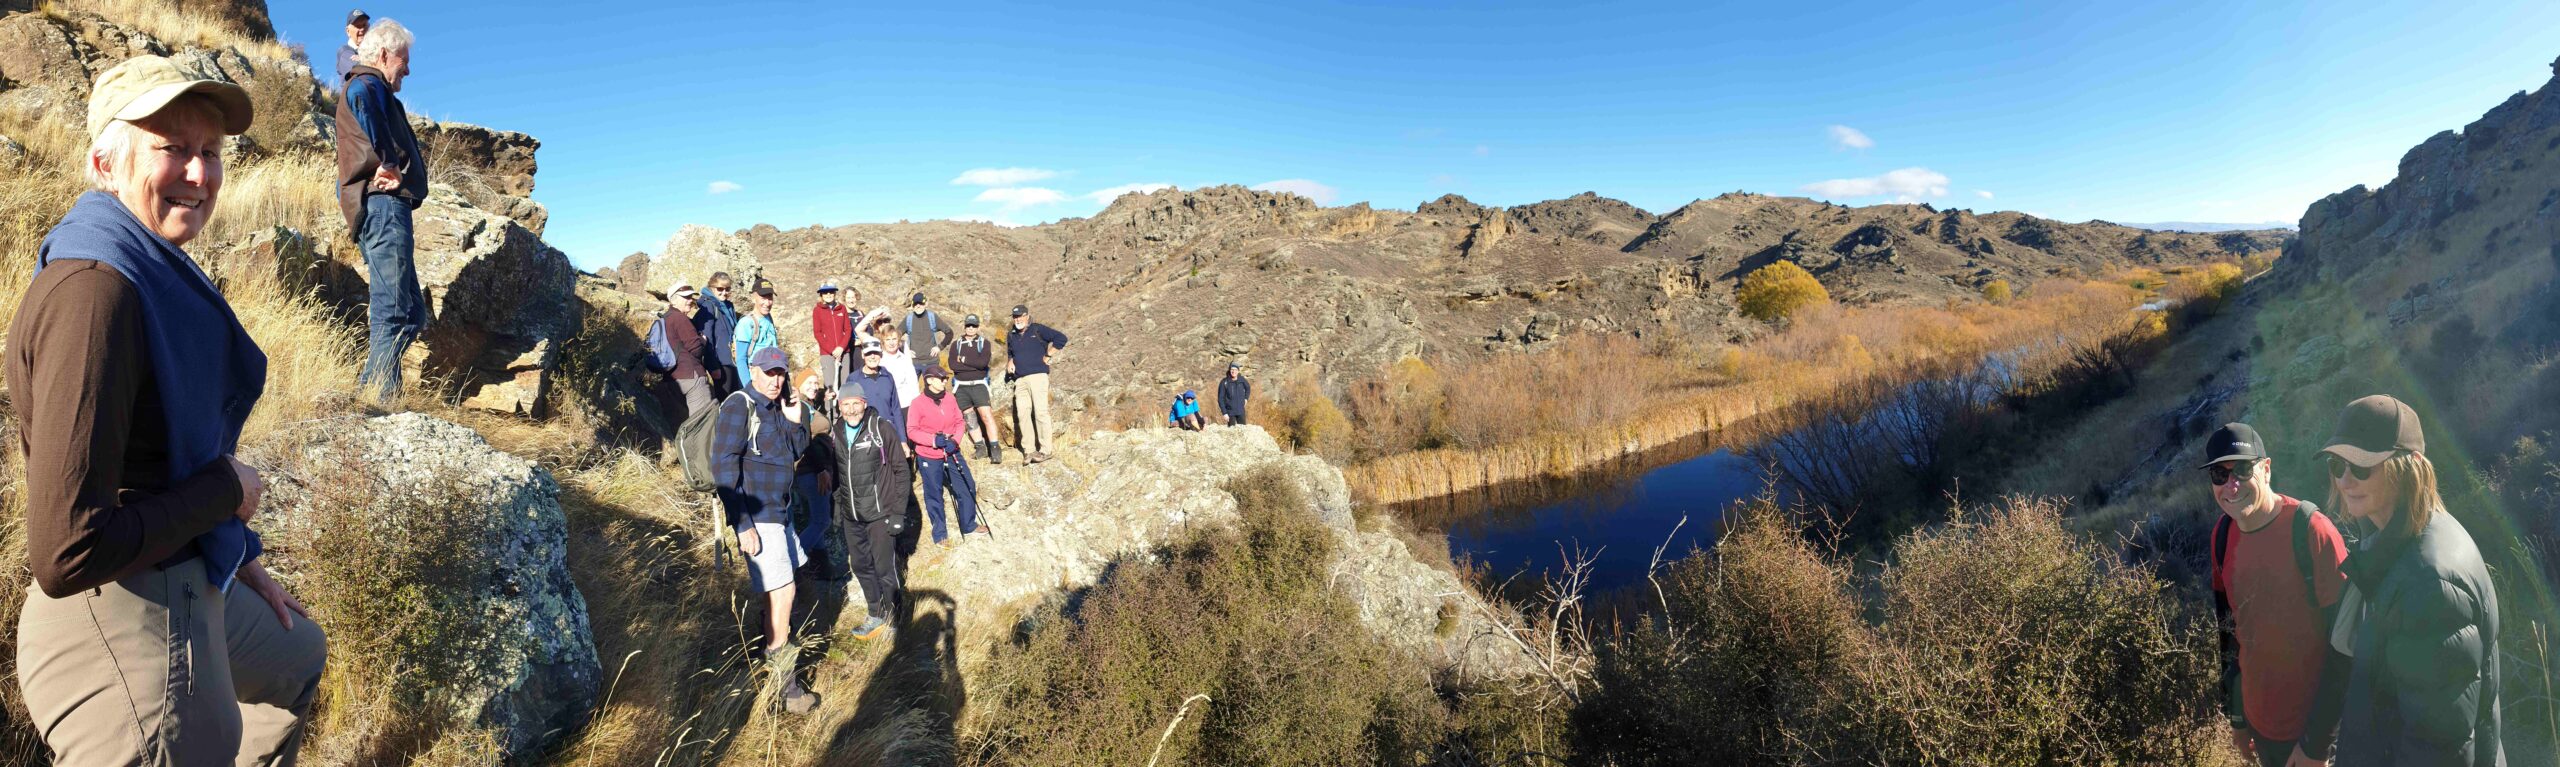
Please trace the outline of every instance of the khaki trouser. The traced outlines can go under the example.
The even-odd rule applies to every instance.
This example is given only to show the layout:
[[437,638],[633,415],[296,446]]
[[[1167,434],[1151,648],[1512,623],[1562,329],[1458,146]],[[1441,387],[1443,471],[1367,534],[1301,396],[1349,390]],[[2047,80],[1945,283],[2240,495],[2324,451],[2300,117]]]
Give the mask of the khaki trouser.
[[1049,377],[1047,373],[1018,376],[1013,383],[1013,406],[1019,446],[1026,454],[1046,453],[1052,445],[1052,429],[1050,412]]
[[326,657],[326,639],[317,624],[298,615],[291,630],[284,628],[265,600],[242,584],[226,595],[212,589],[202,561],[191,559],[164,570],[148,569],[106,586],[54,600],[31,585],[19,619],[17,673],[34,725],[61,765],[293,765]]

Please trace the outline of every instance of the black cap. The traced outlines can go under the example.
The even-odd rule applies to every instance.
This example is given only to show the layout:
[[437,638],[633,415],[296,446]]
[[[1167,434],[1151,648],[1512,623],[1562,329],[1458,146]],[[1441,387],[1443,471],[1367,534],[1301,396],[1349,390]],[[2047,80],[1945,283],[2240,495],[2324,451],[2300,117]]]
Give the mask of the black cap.
[[2214,432],[2207,440],[2204,453],[2210,458],[2197,468],[2206,468],[2216,464],[2232,461],[2264,459],[2269,457],[2263,440],[2255,429],[2248,424],[2235,422],[2226,424]]
[[771,298],[775,296],[775,292],[771,284],[767,282],[759,281],[754,290],[754,294],[762,297]]
[[1234,370],[1242,368],[1240,362],[1231,361],[1227,367],[1227,369]]
[[965,317],[963,326],[972,327],[980,326],[981,322],[979,316],[975,314],[970,314]]
[[911,304],[919,305],[925,303],[925,294],[921,292],[916,292],[911,299]]
[[357,10],[351,10],[346,21],[346,25],[369,26],[369,17],[367,13],[359,9]]
[[1011,310],[1011,315],[1015,317],[1021,317],[1028,315],[1028,310],[1026,305],[1017,305]]
[[2413,409],[2395,398],[2385,395],[2372,395],[2350,402],[2341,413],[2329,445],[2321,452],[2339,457],[2359,467],[2373,467],[2400,452],[2424,454],[2425,446],[2419,420]]
[[924,378],[935,378],[948,379],[952,376],[940,363],[928,363],[918,374]]

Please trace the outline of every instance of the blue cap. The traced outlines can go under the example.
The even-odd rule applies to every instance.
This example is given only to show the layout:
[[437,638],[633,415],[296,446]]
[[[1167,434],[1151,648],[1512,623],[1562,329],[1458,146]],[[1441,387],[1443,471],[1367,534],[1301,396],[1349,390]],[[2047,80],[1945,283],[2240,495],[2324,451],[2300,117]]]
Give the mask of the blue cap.
[[1196,398],[1196,393],[1191,390],[1187,390],[1182,393],[1181,397],[1187,400]]
[[834,282],[826,282],[821,284],[817,290],[818,293],[838,292],[839,288]]
[[788,361],[785,352],[779,347],[764,347],[754,352],[750,361],[753,370],[762,371],[788,368]]

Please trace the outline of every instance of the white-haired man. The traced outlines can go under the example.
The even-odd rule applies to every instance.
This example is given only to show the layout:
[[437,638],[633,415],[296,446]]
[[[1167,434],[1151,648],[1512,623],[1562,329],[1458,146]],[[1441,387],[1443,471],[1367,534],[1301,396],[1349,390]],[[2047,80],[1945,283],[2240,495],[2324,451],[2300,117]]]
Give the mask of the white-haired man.
[[402,380],[401,356],[427,324],[427,307],[414,264],[412,214],[427,194],[427,165],[397,94],[408,76],[413,36],[400,22],[388,18],[371,22],[339,94],[337,112],[338,201],[366,261],[369,281],[369,352],[358,385],[377,384],[380,399],[388,401],[398,396]]

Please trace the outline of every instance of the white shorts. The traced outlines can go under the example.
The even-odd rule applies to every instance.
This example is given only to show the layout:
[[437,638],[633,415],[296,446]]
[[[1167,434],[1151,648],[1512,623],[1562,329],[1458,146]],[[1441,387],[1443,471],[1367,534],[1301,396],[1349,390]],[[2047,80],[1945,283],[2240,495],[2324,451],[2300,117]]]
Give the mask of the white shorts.
[[758,522],[752,525],[759,539],[760,553],[746,558],[750,578],[757,591],[768,593],[793,583],[795,569],[808,561],[807,553],[801,546],[797,536],[786,524]]

